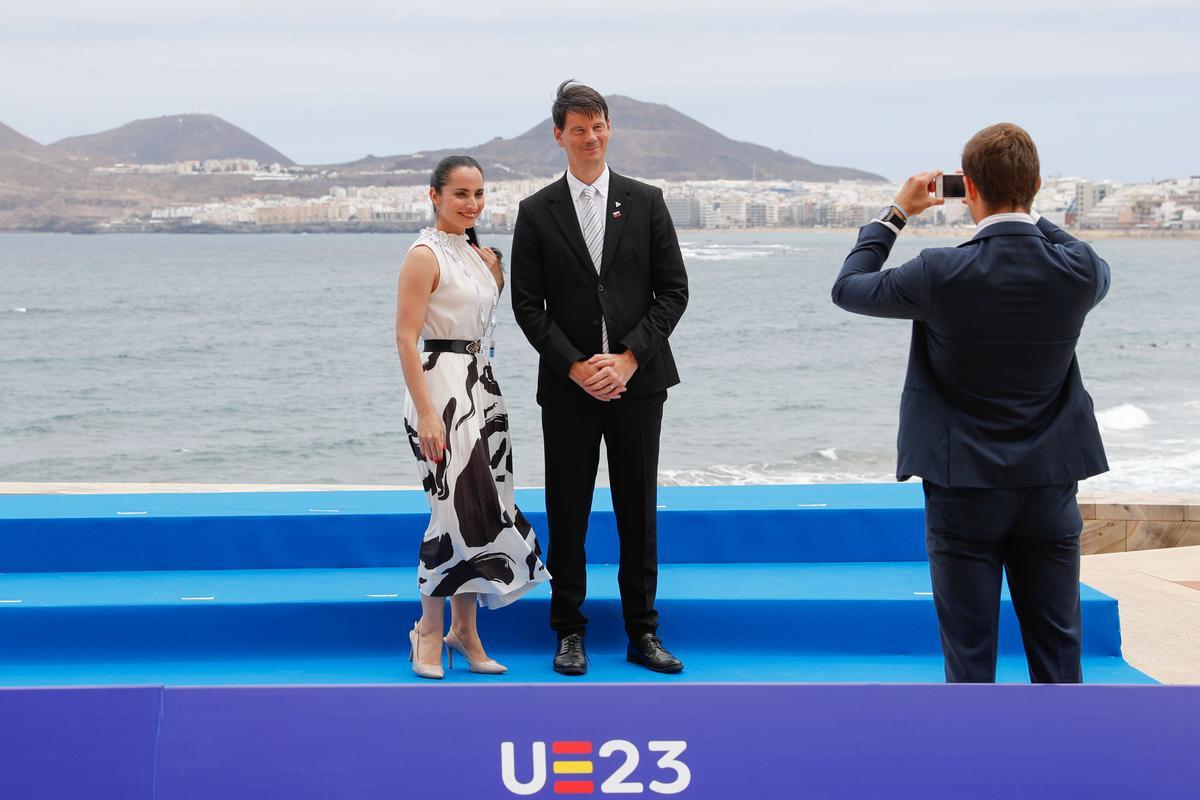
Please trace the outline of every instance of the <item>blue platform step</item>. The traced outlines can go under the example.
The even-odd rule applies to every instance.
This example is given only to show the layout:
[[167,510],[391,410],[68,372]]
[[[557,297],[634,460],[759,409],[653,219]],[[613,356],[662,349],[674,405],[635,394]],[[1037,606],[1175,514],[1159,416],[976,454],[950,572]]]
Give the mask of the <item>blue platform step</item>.
[[[413,563],[429,513],[421,492],[317,492],[0,497],[0,685],[319,683],[405,683],[415,680],[407,665],[407,630],[419,612]],[[626,664],[615,566],[617,540],[608,492],[598,491],[589,530],[588,645],[593,664],[587,681],[782,682],[941,682],[942,660],[923,541],[923,504],[919,485],[666,487],[659,508],[660,575],[658,603],[664,639],[688,663],[684,675],[666,678]],[[566,680],[549,669],[553,635],[547,626],[549,589],[543,585],[507,609],[480,613],[480,625],[491,655],[511,666],[511,675],[499,679],[454,672],[450,681],[555,682]],[[1085,681],[1109,683],[1149,682],[1122,660],[1116,601],[1083,586]],[[1001,608],[1000,679],[1028,681],[1013,608],[1006,594]],[[531,489],[518,494],[523,509],[546,543],[543,493]]]
[[[7,677],[0,670],[0,684],[54,664],[47,674],[91,662],[103,674],[124,669],[169,684],[172,675],[192,675],[191,680],[217,680],[223,668],[236,675],[256,662],[268,674],[293,675],[308,668],[323,676],[333,665],[351,675],[368,666],[379,677],[405,678],[406,629],[419,613],[413,569],[354,569],[16,574],[0,576],[0,638],[5,644]],[[911,675],[941,662],[927,564],[910,563],[669,565],[661,571],[658,605],[670,645],[688,656],[690,680],[788,680],[796,674],[834,674],[825,662],[896,667],[896,675]],[[533,674],[542,673],[553,639],[547,625],[549,591],[544,585],[510,608],[481,613],[480,623],[495,657],[514,663],[542,664]],[[591,569],[586,611],[592,622],[588,640],[594,658],[619,661],[624,643],[615,567],[602,564]],[[1122,674],[1116,602],[1083,586],[1085,654],[1105,674],[1137,678],[1131,669]],[[1006,596],[1002,612],[1001,652],[1020,661],[1021,646],[1011,605]],[[203,670],[180,666],[189,661],[209,663]],[[625,679],[644,678],[640,670],[625,674]]]
[[[357,654],[350,656],[307,655],[301,656],[90,661],[14,662],[0,661],[0,687],[73,686],[260,686],[264,685],[393,684],[437,688],[443,685],[509,687],[532,684],[700,684],[879,683],[903,684],[944,682],[943,662],[940,654],[858,656],[834,654],[774,653],[766,649],[736,658],[714,646],[696,650],[677,650],[686,663],[685,671],[676,675],[659,675],[626,662],[622,651],[589,649],[589,672],[584,678],[559,675],[551,669],[552,644],[539,651],[504,652],[493,646],[491,654],[510,668],[508,675],[490,676],[470,673],[459,658],[441,683],[413,676],[404,654]],[[1152,685],[1156,682],[1127,664],[1120,656],[1084,656],[1083,671],[1085,684]],[[999,656],[996,679],[1002,683],[1029,683],[1025,657],[1010,653]]]
[[[0,572],[27,572],[412,566],[428,519],[428,505],[422,491],[384,491],[8,496],[0,500]],[[665,487],[659,491],[659,563],[923,561],[923,495],[917,484],[781,486]],[[616,563],[617,541],[609,491],[598,489],[594,500],[587,545],[589,563]],[[517,491],[518,504],[544,541],[548,541],[543,490],[530,489]]]

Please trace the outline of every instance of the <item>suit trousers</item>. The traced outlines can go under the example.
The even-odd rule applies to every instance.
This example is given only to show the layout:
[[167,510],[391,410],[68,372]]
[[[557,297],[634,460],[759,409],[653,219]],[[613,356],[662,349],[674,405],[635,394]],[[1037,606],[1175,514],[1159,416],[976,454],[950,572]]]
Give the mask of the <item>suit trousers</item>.
[[584,631],[588,620],[581,610],[587,589],[585,542],[602,440],[606,449],[613,506],[619,539],[618,583],[626,632],[631,637],[658,631],[658,615],[654,608],[658,570],[656,529],[657,513],[657,476],[661,424],[666,390],[643,397],[623,397],[607,403],[583,395],[576,401],[542,403],[542,417],[546,478],[546,501],[549,535],[547,566],[551,574],[550,624],[559,637]]
[[948,682],[986,683],[995,682],[1002,572],[1006,573],[1012,601],[1019,622],[1031,680],[1035,683],[1081,683],[1081,618],[1079,590],[1081,516],[1076,502],[1076,482],[1024,488],[947,488],[925,481],[926,511],[926,543]]

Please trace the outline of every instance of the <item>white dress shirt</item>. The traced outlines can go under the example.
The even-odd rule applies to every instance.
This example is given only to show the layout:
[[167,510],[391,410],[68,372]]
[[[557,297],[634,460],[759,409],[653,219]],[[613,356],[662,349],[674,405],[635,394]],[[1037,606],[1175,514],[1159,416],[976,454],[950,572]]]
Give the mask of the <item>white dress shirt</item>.
[[[977,223],[976,233],[991,225],[1001,222],[1017,221],[1036,225],[1041,216],[1037,211],[1031,209],[1030,213],[1018,212],[1005,212],[990,215]],[[896,226],[877,217],[871,222],[878,222],[884,225],[898,235],[902,232]],[[899,206],[893,203],[896,208],[907,218],[907,212]]]
[[977,232],[982,230],[991,225],[1002,222],[1023,222],[1029,224],[1036,224],[1040,218],[1040,214],[1033,210],[1029,213],[1019,212],[1008,212],[993,214],[981,220],[977,223]]
[[[606,224],[607,198],[609,191],[610,171],[605,163],[604,171],[592,185],[596,188],[596,194],[593,200],[601,227],[601,242],[606,231]],[[583,232],[586,208],[585,203],[588,202],[582,193],[587,186],[568,169],[566,176],[581,232]]]

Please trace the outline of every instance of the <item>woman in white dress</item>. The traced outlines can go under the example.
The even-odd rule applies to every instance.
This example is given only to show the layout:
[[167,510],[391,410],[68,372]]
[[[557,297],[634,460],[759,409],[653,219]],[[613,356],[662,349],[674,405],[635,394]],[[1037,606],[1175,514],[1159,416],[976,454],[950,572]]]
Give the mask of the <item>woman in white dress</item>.
[[[506,668],[488,657],[475,627],[477,604],[496,609],[514,601],[537,584],[549,579],[535,534],[515,503],[507,411],[489,361],[497,305],[504,281],[498,252],[472,244],[467,235],[484,207],[483,171],[473,158],[454,155],[437,164],[431,179],[430,197],[436,212],[435,227],[422,230],[409,250],[399,276],[396,324],[398,349],[407,388],[404,412],[406,428],[432,512],[420,550],[418,580],[423,614],[409,633],[413,671],[422,677],[442,678],[441,644],[465,656],[472,672],[501,673]],[[445,597],[450,597],[452,612],[451,631],[443,638]]]

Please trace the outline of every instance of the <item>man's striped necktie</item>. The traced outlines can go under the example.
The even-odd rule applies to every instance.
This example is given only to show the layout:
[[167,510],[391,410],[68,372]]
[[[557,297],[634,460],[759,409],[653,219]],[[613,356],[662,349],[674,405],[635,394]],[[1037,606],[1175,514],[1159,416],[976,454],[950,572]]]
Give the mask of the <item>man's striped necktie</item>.
[[[595,199],[597,192],[595,186],[588,185],[583,190],[583,195],[585,199],[585,207],[583,231],[586,245],[594,266],[598,274],[601,268],[603,252],[603,234],[599,214],[596,209]],[[602,310],[601,321],[602,353],[609,353],[609,344],[607,327]]]

